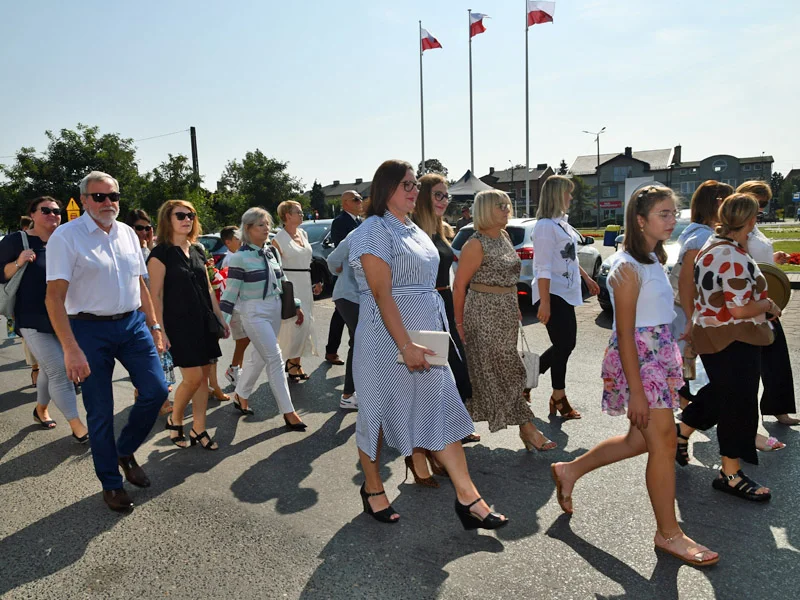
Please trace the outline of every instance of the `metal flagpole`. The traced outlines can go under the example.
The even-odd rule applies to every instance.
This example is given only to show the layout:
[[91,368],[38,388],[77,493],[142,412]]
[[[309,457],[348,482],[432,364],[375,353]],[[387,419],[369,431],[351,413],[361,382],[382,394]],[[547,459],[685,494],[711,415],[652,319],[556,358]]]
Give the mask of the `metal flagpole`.
[[471,9],[468,9],[468,25],[469,47],[469,80],[470,128],[471,173],[474,175],[474,146],[473,123],[473,96],[472,73],[472,55],[471,46],[472,42],[471,27]]
[[527,23],[527,0],[524,0],[525,4],[525,20],[526,24],[525,35],[525,126],[526,148],[526,180],[525,184],[526,194],[526,216],[531,217],[530,208],[530,164],[529,159],[530,149],[529,108],[529,65],[528,37],[529,27]]
[[418,42],[420,54],[420,106],[421,128],[421,149],[422,159],[421,163],[422,167],[420,171],[422,175],[425,174],[425,155],[424,132],[424,114],[423,91],[423,63],[422,34],[421,19],[419,22],[419,27]]

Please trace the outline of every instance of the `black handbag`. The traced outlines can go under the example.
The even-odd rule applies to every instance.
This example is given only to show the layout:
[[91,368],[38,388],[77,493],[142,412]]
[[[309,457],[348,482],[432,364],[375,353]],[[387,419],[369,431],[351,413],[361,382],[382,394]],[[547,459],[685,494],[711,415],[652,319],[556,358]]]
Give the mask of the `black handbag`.
[[280,295],[281,303],[281,318],[285,320],[295,318],[297,313],[297,308],[295,304],[293,283],[289,281],[282,281],[282,291]]

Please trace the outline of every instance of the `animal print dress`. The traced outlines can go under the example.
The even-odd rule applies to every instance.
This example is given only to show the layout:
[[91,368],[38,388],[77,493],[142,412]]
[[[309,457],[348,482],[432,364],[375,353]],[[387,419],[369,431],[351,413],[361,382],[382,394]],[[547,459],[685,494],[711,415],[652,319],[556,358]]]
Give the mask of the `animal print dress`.
[[[525,367],[517,351],[519,309],[516,292],[503,294],[480,292],[470,289],[466,298],[464,316],[464,326],[469,375],[473,385],[473,399],[467,403],[467,408],[474,422],[487,421],[492,432],[514,425],[521,425],[530,421],[533,415],[523,396],[526,379]],[[502,230],[500,236],[495,239],[476,232],[473,237],[481,243],[483,250],[483,261],[470,282],[491,286],[516,287],[521,267],[521,263],[506,232]]]

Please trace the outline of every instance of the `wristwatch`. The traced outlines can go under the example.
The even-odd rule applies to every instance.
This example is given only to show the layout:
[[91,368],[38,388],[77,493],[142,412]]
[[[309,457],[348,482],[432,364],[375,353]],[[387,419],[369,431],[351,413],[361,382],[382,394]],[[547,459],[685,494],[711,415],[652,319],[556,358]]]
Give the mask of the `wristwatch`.
[[152,331],[162,331],[160,324],[156,323],[151,326],[148,328]]

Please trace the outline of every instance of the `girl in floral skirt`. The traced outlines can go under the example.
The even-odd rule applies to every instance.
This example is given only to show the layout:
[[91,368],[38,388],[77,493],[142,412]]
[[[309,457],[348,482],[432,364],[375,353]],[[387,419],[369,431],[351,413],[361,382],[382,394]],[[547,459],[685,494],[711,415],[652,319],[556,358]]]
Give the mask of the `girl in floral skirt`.
[[577,480],[594,469],[642,454],[647,453],[646,483],[656,519],[655,547],[695,566],[707,566],[718,563],[718,554],[696,543],[682,532],[675,513],[675,474],[674,460],[676,440],[673,412],[679,408],[678,390],[683,385],[681,355],[669,328],[674,316],[672,290],[663,266],[666,260],[663,242],[669,238],[676,224],[676,203],[672,189],[658,185],[637,190],[630,199],[626,211],[626,231],[622,250],[613,256],[608,281],[615,317],[612,334],[602,365],[603,389],[601,410],[610,415],[627,415],[631,425],[627,434],[609,438],[572,462],[551,464],[559,504],[566,513],[573,513],[571,493]]

